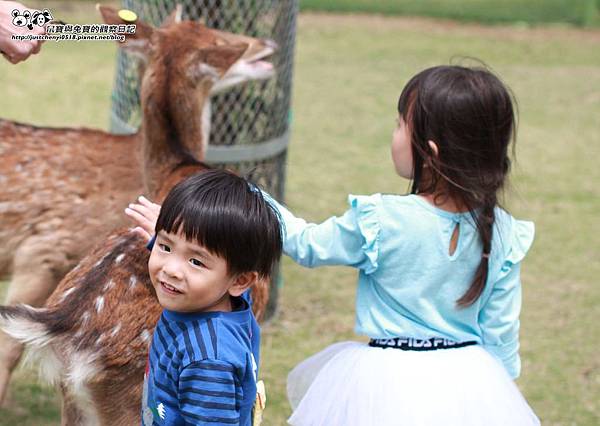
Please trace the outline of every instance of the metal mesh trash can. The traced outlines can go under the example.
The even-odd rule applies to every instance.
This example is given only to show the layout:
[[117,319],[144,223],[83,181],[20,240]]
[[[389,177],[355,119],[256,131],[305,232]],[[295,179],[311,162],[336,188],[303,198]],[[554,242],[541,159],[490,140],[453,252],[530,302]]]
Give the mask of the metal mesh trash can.
[[[276,76],[268,81],[250,82],[213,97],[210,141],[204,161],[214,166],[232,169],[263,187],[279,201],[283,201],[285,186],[285,168],[290,122],[290,103],[295,35],[298,0],[122,0],[123,7],[135,11],[141,19],[158,27],[178,3],[183,6],[183,19],[201,20],[209,27],[252,36],[273,39],[278,45],[278,49],[270,59],[276,70]],[[138,69],[136,59],[119,49],[117,60],[116,79],[112,96],[111,131],[118,133],[134,133],[141,123]],[[281,283],[281,275],[277,270],[271,285],[271,295],[265,318],[270,318],[276,310],[278,290]]]

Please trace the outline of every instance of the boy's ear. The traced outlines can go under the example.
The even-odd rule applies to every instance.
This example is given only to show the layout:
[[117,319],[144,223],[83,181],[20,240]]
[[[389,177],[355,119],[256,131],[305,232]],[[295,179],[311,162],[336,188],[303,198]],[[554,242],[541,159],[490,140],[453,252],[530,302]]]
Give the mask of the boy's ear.
[[239,297],[247,290],[258,281],[258,272],[253,271],[240,274],[235,277],[232,285],[229,289],[229,294],[234,297]]

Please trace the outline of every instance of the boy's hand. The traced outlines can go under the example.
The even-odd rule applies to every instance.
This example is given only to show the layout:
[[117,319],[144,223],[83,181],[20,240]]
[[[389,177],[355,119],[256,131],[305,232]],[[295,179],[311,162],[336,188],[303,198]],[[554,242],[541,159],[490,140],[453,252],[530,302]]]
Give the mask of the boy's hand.
[[132,231],[137,233],[148,241],[151,239],[154,233],[156,222],[160,213],[161,205],[156,204],[142,196],[138,197],[138,203],[129,204],[129,206],[125,210],[125,214],[131,218],[138,226],[132,229]]

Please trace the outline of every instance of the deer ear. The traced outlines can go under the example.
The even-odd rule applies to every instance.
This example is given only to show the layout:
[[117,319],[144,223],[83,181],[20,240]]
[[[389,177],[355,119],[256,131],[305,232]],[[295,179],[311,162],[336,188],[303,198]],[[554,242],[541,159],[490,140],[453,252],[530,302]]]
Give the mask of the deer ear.
[[183,7],[181,4],[177,4],[175,8],[167,17],[163,22],[162,21],[161,27],[166,27],[172,24],[174,24],[178,23],[182,21]]
[[134,24],[136,25],[135,34],[125,34],[125,42],[118,45],[123,48],[123,49],[137,55],[145,56],[148,54],[150,41],[151,37],[155,30],[152,26],[139,19],[134,22],[127,22],[120,18],[117,10],[111,7],[98,4],[95,6],[100,13],[104,22],[110,25],[119,25],[123,24],[127,25]]

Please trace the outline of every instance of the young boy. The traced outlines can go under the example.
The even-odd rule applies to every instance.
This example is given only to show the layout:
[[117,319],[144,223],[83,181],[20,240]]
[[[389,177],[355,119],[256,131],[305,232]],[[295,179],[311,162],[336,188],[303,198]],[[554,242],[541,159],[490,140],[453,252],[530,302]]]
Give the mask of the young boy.
[[163,203],[155,228],[155,238],[148,266],[150,277],[160,303],[164,309],[153,336],[145,379],[142,416],[144,425],[208,424],[213,425],[251,425],[251,413],[256,397],[256,379],[259,357],[259,329],[248,302],[248,290],[260,279],[268,278],[281,254],[282,238],[278,216],[260,192],[244,179],[223,170],[211,170],[191,177],[175,186]]

